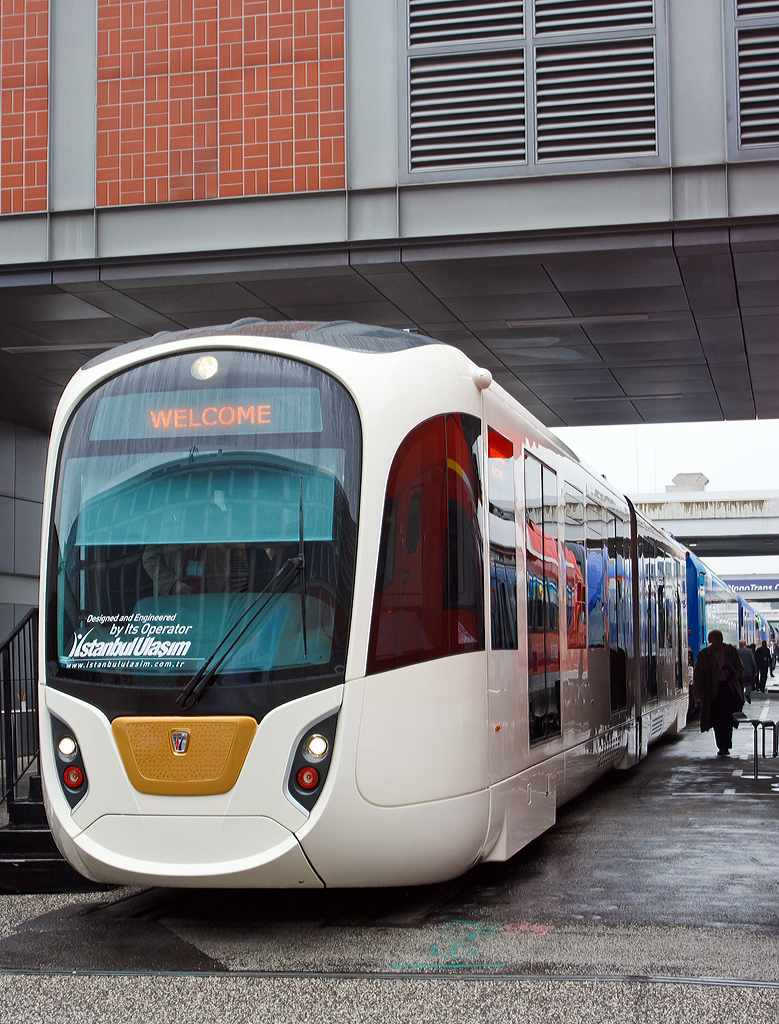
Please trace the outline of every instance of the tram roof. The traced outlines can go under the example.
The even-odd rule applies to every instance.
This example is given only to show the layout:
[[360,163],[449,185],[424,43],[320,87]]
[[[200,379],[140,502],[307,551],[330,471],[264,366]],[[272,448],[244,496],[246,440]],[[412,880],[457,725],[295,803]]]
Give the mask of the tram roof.
[[238,320],[230,324],[181,330],[177,332],[161,331],[152,336],[110,349],[89,361],[87,367],[96,366],[117,356],[174,341],[229,336],[240,336],[284,338],[366,353],[389,353],[429,345],[438,345],[443,343],[427,336],[392,328],[362,324],[346,320],[326,321],[272,321],[251,317]]

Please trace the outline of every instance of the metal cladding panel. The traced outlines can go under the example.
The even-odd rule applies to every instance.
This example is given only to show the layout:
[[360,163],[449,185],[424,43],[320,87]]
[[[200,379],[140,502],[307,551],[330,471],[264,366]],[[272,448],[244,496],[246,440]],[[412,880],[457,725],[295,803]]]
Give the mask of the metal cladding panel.
[[551,227],[597,226],[624,222],[625,210],[629,210],[635,222],[666,222],[670,216],[670,199],[667,178],[661,173],[649,172],[620,176],[583,175],[554,180],[540,177],[496,183],[482,183],[442,189],[411,190],[401,196],[401,232],[407,224],[417,237],[469,232],[547,229]]
[[398,156],[397,123],[397,92],[398,60],[396,43],[397,5],[395,0],[371,0],[370,4],[350,3],[346,5],[345,60],[346,115],[348,120],[346,156],[350,189],[394,188],[397,182]]
[[[671,161],[674,167],[675,215],[687,219],[703,219],[727,216],[723,165],[726,159],[725,122],[726,73],[723,61],[723,11],[712,12],[711,0],[669,0],[667,7],[668,29],[668,90]],[[700,175],[719,173],[720,183],[712,187],[715,194],[709,197],[706,183],[698,184],[695,177],[688,176],[685,184],[677,183],[675,169],[684,166],[699,168],[701,164],[715,165]]]
[[779,184],[779,167],[774,161],[764,163],[744,166],[733,166],[729,167],[728,184],[729,211],[731,217],[775,215],[777,211],[777,199]]
[[657,122],[654,39],[647,38],[561,46],[539,47],[536,53],[537,154],[539,161],[610,156],[653,155],[657,153]]
[[15,502],[12,497],[0,496],[0,535],[7,539],[0,549],[0,573],[14,573],[14,548],[13,543],[7,543],[14,538],[14,520]]
[[14,499],[14,572],[20,575],[35,576],[39,573],[40,561],[41,526],[42,505],[36,502]]
[[412,58],[410,62],[410,161],[412,169],[474,166],[523,161],[526,155],[524,53],[521,49]]
[[305,197],[268,196],[258,200],[244,199],[226,203],[201,203],[194,217],[192,207],[185,204],[151,204],[123,210],[103,210],[99,215],[98,256],[104,258],[184,252],[212,251],[279,245],[308,245],[343,240],[345,224],[343,196],[339,194],[313,193]]
[[737,36],[738,91],[739,110],[739,143],[742,147],[774,145],[779,144],[779,26],[739,30]]
[[48,239],[47,218],[44,213],[36,216],[4,217],[0,218],[0,266],[17,267],[26,263],[46,261],[48,257]]
[[673,208],[675,220],[701,220],[727,217],[727,183],[725,167],[697,168],[683,168],[675,167],[672,182]]
[[[55,210],[91,210],[95,204],[96,132],[95,112],[96,108],[97,6],[93,0],[70,0],[67,4],[52,4],[51,11],[50,130],[50,209]],[[72,243],[66,252],[53,254],[55,258],[81,258],[94,256],[91,245],[89,251],[73,251]],[[89,217],[90,243],[94,227]]]
[[535,34],[557,33],[587,30],[609,31],[654,25],[653,0],[623,0],[619,3],[611,0],[549,0],[535,0]]
[[409,0],[409,37],[411,45],[423,45],[459,43],[516,36],[523,34],[523,0]]

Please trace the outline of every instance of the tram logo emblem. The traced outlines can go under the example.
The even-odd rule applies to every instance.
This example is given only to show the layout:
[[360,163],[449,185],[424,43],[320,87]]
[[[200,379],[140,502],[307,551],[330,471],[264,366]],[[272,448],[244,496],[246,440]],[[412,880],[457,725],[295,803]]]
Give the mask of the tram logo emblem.
[[187,752],[190,735],[188,731],[174,731],[171,732],[171,741],[174,754],[179,755],[183,755]]

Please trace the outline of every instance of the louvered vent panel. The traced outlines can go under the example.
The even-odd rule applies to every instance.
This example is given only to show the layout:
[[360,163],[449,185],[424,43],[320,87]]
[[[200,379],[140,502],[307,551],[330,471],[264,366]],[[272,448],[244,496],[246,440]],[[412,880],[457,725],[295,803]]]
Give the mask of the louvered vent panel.
[[651,27],[653,23],[653,0],[535,0],[535,30],[538,35],[556,32],[569,32],[585,30],[605,31],[641,27]]
[[409,0],[409,24],[411,45],[428,45],[467,42],[521,35],[523,31],[523,0]]
[[741,146],[779,145],[779,27],[738,31],[738,52],[739,132]]
[[652,38],[611,42],[595,42],[584,45],[537,48],[536,61],[537,144],[539,161],[657,154],[657,138],[654,47]]
[[760,16],[766,16],[779,15],[779,0],[737,0],[737,17]]
[[526,153],[525,129],[524,55],[522,50],[485,52],[411,59],[410,65],[410,160],[412,170],[477,166],[523,161]]

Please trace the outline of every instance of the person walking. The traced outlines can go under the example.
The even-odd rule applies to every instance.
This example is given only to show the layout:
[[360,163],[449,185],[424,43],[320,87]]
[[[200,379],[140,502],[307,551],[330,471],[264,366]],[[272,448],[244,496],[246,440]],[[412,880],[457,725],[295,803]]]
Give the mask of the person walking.
[[742,685],[743,671],[740,658],[735,647],[724,643],[721,631],[712,629],[708,637],[709,645],[700,651],[695,665],[693,679],[693,690],[701,705],[700,731],[705,732],[713,727],[719,756],[728,756],[732,743],[733,713],[741,711],[744,702]]
[[750,648],[748,647],[745,638],[739,641],[738,655],[741,662],[743,673],[743,691],[746,702],[751,704],[751,693],[754,687],[756,678],[758,671],[754,655]]
[[766,640],[763,640],[760,647],[755,651],[755,659],[758,670],[758,678],[757,689],[765,693],[767,683],[767,679],[771,656],[767,644]]

